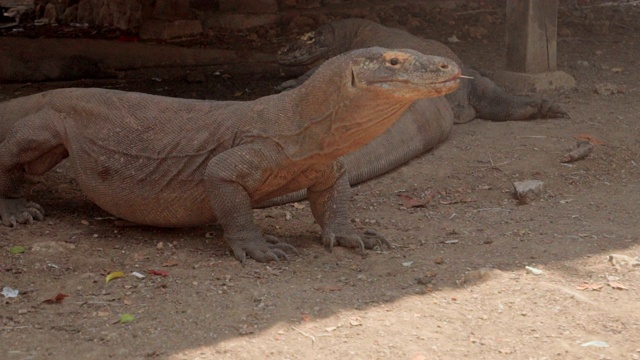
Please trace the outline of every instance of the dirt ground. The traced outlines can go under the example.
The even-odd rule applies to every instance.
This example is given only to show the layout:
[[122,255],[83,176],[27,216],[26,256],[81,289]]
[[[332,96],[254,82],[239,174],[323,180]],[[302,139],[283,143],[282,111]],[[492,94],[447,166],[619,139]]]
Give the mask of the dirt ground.
[[[45,221],[13,229],[0,227],[0,286],[20,290],[16,298],[0,297],[0,358],[7,359],[326,359],[640,359],[640,267],[629,262],[640,254],[640,188],[638,164],[640,121],[640,10],[639,6],[585,1],[562,1],[559,16],[558,67],[576,78],[576,89],[550,95],[565,105],[572,118],[503,123],[480,120],[456,126],[450,139],[439,148],[386,175],[354,188],[350,209],[352,220],[358,229],[373,229],[386,235],[396,247],[361,254],[339,248],[328,254],[318,242],[319,232],[306,203],[254,211],[256,219],[266,233],[276,235],[296,246],[301,253],[287,262],[262,264],[250,261],[243,267],[229,252],[216,225],[190,229],[164,229],[116,226],[112,217],[84,198],[63,166],[47,175],[31,193],[48,211]],[[504,3],[485,1],[427,13],[410,4],[378,9],[377,17],[385,24],[406,25],[411,32],[447,43],[469,64],[488,73],[504,67]],[[279,74],[208,77],[207,82],[172,79],[104,80],[38,84],[2,84],[0,92],[4,99],[64,86],[99,86],[177,96],[220,99],[247,99],[274,92],[273,86],[284,80]],[[571,164],[560,163],[564,155],[575,147],[577,134],[588,134],[602,141],[588,158]],[[522,205],[512,195],[512,182],[531,179],[545,182],[541,198]],[[433,197],[425,207],[405,207],[400,194],[417,199]],[[277,41],[285,42],[295,34],[285,27]],[[105,282],[106,274],[120,270],[126,276]],[[62,302],[50,304],[44,301],[60,294],[69,295]],[[254,38],[240,45],[270,48]],[[132,322],[118,322],[123,314],[134,315]],[[10,254],[15,245],[25,247],[24,253]],[[149,270],[167,271],[168,276],[150,275]],[[147,275],[143,280],[131,275],[132,271]],[[454,34],[460,43],[446,42]],[[543,271],[536,276],[527,266]]]

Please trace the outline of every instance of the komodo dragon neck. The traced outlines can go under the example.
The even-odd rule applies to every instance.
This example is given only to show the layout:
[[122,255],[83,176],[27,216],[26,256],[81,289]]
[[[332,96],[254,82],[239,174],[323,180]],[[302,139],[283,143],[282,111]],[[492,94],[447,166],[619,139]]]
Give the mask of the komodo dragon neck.
[[[353,88],[350,71],[339,73],[327,66],[318,70],[314,76],[302,86],[287,92],[285,96],[276,98],[279,103],[282,112],[298,114],[297,119],[291,119],[286,123],[275,121],[262,121],[260,125],[262,133],[272,133],[271,139],[279,144],[291,160],[297,160],[311,156],[315,158],[322,157],[336,158],[359,148],[382,133],[398,119],[414,100],[409,98],[391,97],[367,89]],[[327,89],[336,89],[328,92]]]

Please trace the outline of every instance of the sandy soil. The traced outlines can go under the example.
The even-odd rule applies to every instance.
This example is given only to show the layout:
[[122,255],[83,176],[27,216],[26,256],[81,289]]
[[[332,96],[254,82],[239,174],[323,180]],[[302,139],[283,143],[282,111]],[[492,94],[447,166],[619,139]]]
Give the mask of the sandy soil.
[[[230,255],[217,226],[175,230],[116,226],[112,217],[84,198],[63,166],[47,175],[31,194],[49,211],[45,221],[12,229],[0,227],[0,286],[20,290],[18,298],[0,298],[0,359],[219,359],[640,359],[640,267],[628,262],[640,254],[640,187],[637,155],[640,151],[640,73],[640,8],[628,5],[581,7],[563,0],[559,16],[559,67],[577,79],[577,89],[549,95],[564,103],[572,118],[501,123],[479,120],[456,126],[448,142],[396,171],[355,188],[350,207],[355,227],[383,232],[396,247],[362,255],[342,248],[328,254],[318,242],[319,232],[306,203],[255,211],[255,217],[266,233],[282,237],[301,251],[288,262],[261,264],[250,261],[243,267]],[[490,72],[504,67],[504,9],[501,2],[483,1],[472,6],[426,13],[409,4],[380,10],[377,16],[384,24],[404,24],[415,34],[443,41],[455,34],[462,42],[449,44],[469,65]],[[247,99],[273,92],[273,86],[283,80],[279,74],[254,76],[208,77],[207,83],[185,79],[110,81],[1,85],[0,94],[7,99],[62,86],[100,86],[186,97]],[[602,141],[587,159],[562,165],[562,156],[574,148],[577,134],[588,134]],[[545,185],[541,197],[521,206],[512,193],[513,181],[540,179]],[[399,195],[433,199],[423,207],[406,207]],[[106,274],[121,270],[126,276],[106,283]],[[69,295],[61,303],[43,302],[60,294]],[[131,323],[118,322],[123,313],[135,316]],[[167,271],[167,277],[148,274],[148,269]],[[11,254],[13,246],[24,246],[25,253]],[[608,347],[588,346],[591,341],[605,342]],[[130,275],[134,271],[147,275],[143,280]],[[285,41],[291,29],[279,29]],[[543,271],[535,276],[526,266]]]

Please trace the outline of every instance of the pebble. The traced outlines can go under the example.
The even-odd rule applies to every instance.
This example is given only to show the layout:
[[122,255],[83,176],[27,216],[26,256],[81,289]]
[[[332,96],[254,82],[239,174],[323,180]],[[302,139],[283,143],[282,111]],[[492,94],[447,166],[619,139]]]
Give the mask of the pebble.
[[521,204],[526,204],[533,200],[537,198],[542,194],[544,187],[544,182],[537,180],[527,180],[523,181],[515,182],[513,184],[516,196]]

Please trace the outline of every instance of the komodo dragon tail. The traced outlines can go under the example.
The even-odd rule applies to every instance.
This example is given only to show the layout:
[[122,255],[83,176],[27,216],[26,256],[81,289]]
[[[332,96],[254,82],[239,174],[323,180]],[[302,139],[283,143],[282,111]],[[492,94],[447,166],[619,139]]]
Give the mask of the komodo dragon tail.
[[476,117],[482,119],[498,121],[523,120],[542,118],[550,118],[569,117],[567,113],[561,106],[554,102],[543,98],[539,98],[528,96],[521,96],[513,95],[508,93],[488,78],[471,69],[465,68],[465,74],[474,78],[470,83],[469,95],[469,101],[476,113]]

